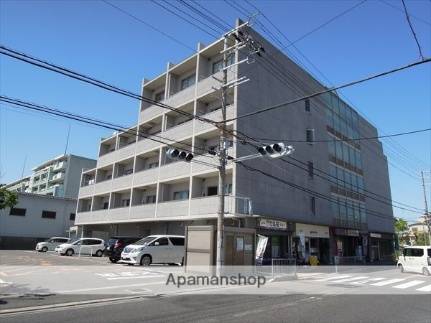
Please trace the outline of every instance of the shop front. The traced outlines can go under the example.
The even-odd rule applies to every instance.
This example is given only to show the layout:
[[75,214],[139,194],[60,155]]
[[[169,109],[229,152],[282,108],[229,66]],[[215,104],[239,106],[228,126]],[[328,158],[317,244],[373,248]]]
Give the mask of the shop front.
[[330,260],[329,231],[329,227],[325,226],[295,223],[295,232],[292,245],[293,255],[297,260],[297,264],[305,264],[312,263],[316,260],[321,264],[329,264]]
[[338,228],[331,228],[331,237],[332,235],[331,244],[331,255],[344,258],[356,258],[360,259],[364,256],[363,249],[363,239],[360,234],[359,230],[354,229]]
[[271,263],[272,259],[291,258],[291,254],[292,236],[293,231],[292,224],[285,221],[263,218],[259,218],[257,225],[257,229],[256,231],[257,235],[264,237],[265,241],[265,247],[262,251],[261,263],[265,265]]
[[385,233],[369,232],[369,262],[388,261],[392,261],[394,250],[394,235],[389,233]]

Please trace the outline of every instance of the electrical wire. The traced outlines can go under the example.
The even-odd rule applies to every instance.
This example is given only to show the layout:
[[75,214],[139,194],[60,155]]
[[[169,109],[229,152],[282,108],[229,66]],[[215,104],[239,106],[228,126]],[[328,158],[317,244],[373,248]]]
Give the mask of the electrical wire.
[[404,0],[401,0],[406,18],[407,21],[413,37],[418,48],[419,54],[422,59],[423,61],[424,59],[424,55],[423,55],[421,46],[418,40],[417,36],[410,20],[410,17]]

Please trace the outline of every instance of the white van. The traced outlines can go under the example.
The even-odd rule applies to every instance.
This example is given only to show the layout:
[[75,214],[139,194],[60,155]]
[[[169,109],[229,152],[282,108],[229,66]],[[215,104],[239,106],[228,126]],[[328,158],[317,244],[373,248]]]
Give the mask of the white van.
[[105,248],[104,240],[96,238],[81,238],[71,243],[67,243],[59,245],[55,248],[55,252],[59,253],[60,255],[64,255],[71,256],[76,253],[77,254],[85,254],[100,257],[102,256]]
[[397,266],[400,267],[401,272],[418,272],[428,276],[431,272],[431,246],[404,246],[402,254],[398,259]]
[[136,264],[147,266],[153,263],[162,264],[162,263],[175,264],[183,264],[184,256],[184,245],[185,237],[177,235],[151,235],[140,240],[130,245],[126,246],[121,254],[121,263]]

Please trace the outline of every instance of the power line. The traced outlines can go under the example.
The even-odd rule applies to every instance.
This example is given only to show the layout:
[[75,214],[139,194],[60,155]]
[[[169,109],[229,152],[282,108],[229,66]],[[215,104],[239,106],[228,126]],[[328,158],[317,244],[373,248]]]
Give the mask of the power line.
[[[198,148],[183,142],[176,142],[172,139],[156,135],[150,135],[146,134],[139,130],[136,132],[129,130],[131,128],[126,128],[112,123],[103,121],[72,113],[28,102],[17,99],[12,98],[1,95],[0,97],[0,101],[8,103],[17,106],[32,110],[46,113],[51,115],[55,115],[64,118],[76,121],[101,127],[112,130],[121,132],[125,134],[129,134],[153,141],[161,144],[174,147],[174,144],[177,144],[189,146],[193,149],[194,148]],[[213,156],[209,156],[204,154],[200,154],[196,152],[190,150],[184,149],[185,151],[190,152],[198,156],[201,156],[209,158],[213,158]],[[215,167],[217,166],[210,164]]]
[[419,42],[416,34],[412,25],[406,5],[404,0],[401,0],[401,1],[403,5],[405,15],[412,34],[417,45],[420,57],[424,60],[424,55],[423,57],[422,49]]
[[403,132],[395,133],[387,135],[376,136],[368,137],[364,137],[344,139],[334,139],[316,140],[310,141],[312,142],[305,140],[299,140],[284,138],[285,139],[263,138],[257,138],[257,140],[262,141],[288,141],[294,143],[324,143],[341,141],[344,142],[351,142],[358,141],[373,140],[386,138],[395,137],[414,134],[418,133],[427,132],[431,131],[431,128],[424,128],[426,129],[421,129]]
[[[380,1],[380,2],[394,9],[403,13],[404,13],[404,10],[401,8],[400,8],[392,3],[387,1],[381,0]],[[416,19],[416,20],[426,24],[430,26],[431,26],[431,24],[430,22],[423,19],[419,17],[412,14],[410,14],[410,16]]]
[[102,0],[102,2],[111,7],[119,11],[125,15],[143,24],[149,28],[168,38],[173,41],[182,46],[192,51],[193,52],[195,52],[195,49],[186,44],[172,36],[161,30],[157,28],[151,24],[138,17],[127,11],[118,6],[117,6],[110,2],[106,0]]
[[431,58],[427,58],[422,60],[411,63],[383,72],[376,74],[354,81],[347,83],[334,87],[321,91],[316,92],[310,95],[305,96],[289,101],[277,104],[273,106],[269,107],[253,112],[248,113],[226,120],[228,122],[252,116],[263,113],[269,111],[281,108],[291,104],[306,100],[323,94],[335,91],[340,89],[345,88],[362,83],[378,78],[388,75],[407,69],[427,63],[431,62]]

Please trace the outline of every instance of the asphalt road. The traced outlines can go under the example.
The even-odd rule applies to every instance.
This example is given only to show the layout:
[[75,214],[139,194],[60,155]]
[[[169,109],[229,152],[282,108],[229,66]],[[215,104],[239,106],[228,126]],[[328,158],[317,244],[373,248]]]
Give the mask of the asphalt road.
[[50,253],[43,254],[30,251],[0,251],[0,321],[5,322],[152,322],[217,322],[221,321],[234,322],[282,321],[289,322],[431,322],[431,278],[412,273],[401,273],[394,267],[337,268],[327,267],[303,268],[297,275],[295,280],[286,279],[282,276],[271,279],[261,288],[238,286],[223,288],[197,287],[181,288],[166,285],[167,273],[182,274],[185,268],[176,266],[152,266],[148,268],[109,263],[106,258],[86,257],[63,257]]

